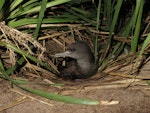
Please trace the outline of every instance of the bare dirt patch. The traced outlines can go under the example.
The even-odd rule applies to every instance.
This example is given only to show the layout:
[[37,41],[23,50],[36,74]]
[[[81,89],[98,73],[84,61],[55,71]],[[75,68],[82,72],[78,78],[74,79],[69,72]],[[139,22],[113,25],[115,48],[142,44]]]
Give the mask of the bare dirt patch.
[[[109,86],[113,86],[112,82],[108,82],[107,78],[112,78],[114,79],[116,77],[107,77],[106,81],[101,79],[99,80],[91,80],[71,82],[67,82],[67,85],[60,89],[61,88],[54,88],[47,86],[35,85],[29,86],[36,89],[40,89],[49,92],[56,92],[56,91],[63,95],[71,95],[71,96],[98,100],[103,101],[113,101],[111,100],[119,101],[119,104],[106,106],[104,105],[91,106],[85,105],[79,105],[71,104],[60,102],[50,100],[31,94],[24,91],[20,89],[15,86],[11,89],[11,85],[8,81],[2,80],[0,80],[1,81],[0,88],[0,109],[1,113],[32,113],[30,112],[37,113],[149,113],[150,111],[149,107],[150,103],[150,95],[149,86],[145,83],[147,82],[142,80],[135,82],[127,88],[129,82],[128,82],[123,85],[124,84],[117,85],[113,88]],[[144,72],[142,70],[141,73],[143,76]],[[149,74],[149,70],[148,72],[145,73],[147,76],[147,73]],[[87,85],[90,83],[91,81],[91,85]],[[21,93],[23,94],[18,94]]]

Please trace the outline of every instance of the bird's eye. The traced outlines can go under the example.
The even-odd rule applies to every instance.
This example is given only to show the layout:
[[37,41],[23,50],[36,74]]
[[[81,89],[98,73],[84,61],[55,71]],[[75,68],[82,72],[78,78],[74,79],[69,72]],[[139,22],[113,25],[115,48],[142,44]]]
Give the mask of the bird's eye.
[[77,50],[74,48],[68,48],[68,52],[69,51],[73,52]]

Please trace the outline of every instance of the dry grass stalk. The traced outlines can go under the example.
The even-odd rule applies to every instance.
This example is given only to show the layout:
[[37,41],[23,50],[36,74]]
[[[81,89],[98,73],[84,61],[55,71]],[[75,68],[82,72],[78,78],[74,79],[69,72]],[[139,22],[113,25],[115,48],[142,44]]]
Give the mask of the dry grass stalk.
[[[23,33],[13,28],[11,28],[7,26],[2,22],[0,22],[0,30],[1,30],[3,34],[3,38],[2,40],[8,43],[12,43],[16,45],[18,48],[27,49],[28,51],[31,55],[35,55],[35,53],[33,53],[29,46],[30,45],[32,44],[35,48],[37,48],[40,54],[38,56],[41,60],[42,58],[42,56],[46,49],[37,41],[30,35],[25,33]],[[12,55],[13,55],[11,51],[11,55],[10,58],[13,58],[12,60],[14,61],[14,58],[16,56],[12,57]]]

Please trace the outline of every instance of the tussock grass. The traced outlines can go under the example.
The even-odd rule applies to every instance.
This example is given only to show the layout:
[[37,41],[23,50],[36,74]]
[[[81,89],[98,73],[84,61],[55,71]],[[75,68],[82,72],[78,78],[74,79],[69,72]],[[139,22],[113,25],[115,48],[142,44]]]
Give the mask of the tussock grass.
[[[59,73],[57,69],[58,62],[53,57],[54,54],[65,50],[66,46],[77,40],[83,40],[90,46],[93,51],[95,57],[95,61],[99,63],[99,70],[97,74],[89,79],[96,80],[103,77],[99,75],[110,75],[119,77],[120,79],[111,79],[107,81],[112,81],[112,87],[107,84],[99,84],[93,87],[100,89],[103,85],[107,85],[102,88],[115,88],[120,86],[121,82],[123,87],[130,86],[131,78],[135,84],[145,84],[144,79],[149,80],[150,79],[147,75],[143,76],[135,76],[144,63],[148,61],[150,52],[150,37],[149,33],[150,23],[150,17],[146,8],[146,5],[150,5],[148,1],[140,0],[136,0],[135,2],[119,0],[101,0],[93,2],[90,0],[82,0],[82,4],[80,0],[75,2],[68,0],[55,0],[51,1],[43,0],[42,1],[38,0],[27,1],[19,0],[10,0],[7,4],[5,0],[0,0],[0,55],[0,77],[8,80],[19,87],[25,90],[50,99],[72,103],[92,105],[95,104],[99,104],[99,102],[95,100],[85,100],[83,99],[79,100],[75,98],[62,96],[50,93],[40,91],[22,86],[21,84],[30,84],[28,80],[42,77],[44,78],[48,78],[55,84],[53,81],[60,81],[55,75]],[[27,81],[13,79],[13,74],[17,73],[27,77]],[[128,77],[129,82],[124,82]],[[88,89],[89,90],[94,88],[89,86]],[[62,98],[70,98],[66,100]]]

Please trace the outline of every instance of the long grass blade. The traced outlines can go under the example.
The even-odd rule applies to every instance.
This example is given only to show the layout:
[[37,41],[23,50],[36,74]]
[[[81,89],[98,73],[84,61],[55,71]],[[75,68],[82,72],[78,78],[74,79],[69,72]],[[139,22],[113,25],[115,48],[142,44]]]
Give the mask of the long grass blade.
[[[15,18],[23,15],[23,12],[29,11],[31,9],[35,7],[40,5],[39,2],[29,2],[31,1],[27,2],[27,3],[22,5],[21,7],[20,4],[19,4],[15,10],[11,11],[10,15],[9,15],[8,19],[17,19]],[[27,13],[30,14],[32,13]]]
[[13,73],[17,68],[18,67],[24,63],[22,62],[26,62],[25,61],[24,57],[21,57],[16,63],[14,66],[9,67],[6,71],[7,74],[9,75]]
[[74,11],[73,7],[72,10],[69,10],[70,13],[78,17],[88,23],[94,26],[96,26],[96,24],[92,22],[92,21],[81,14],[75,11],[78,11],[76,10]]
[[5,2],[5,0],[0,0],[0,12]]
[[47,98],[51,100],[59,101],[73,104],[77,104],[90,105],[99,105],[100,104],[99,101],[95,100],[84,99],[82,98],[77,98],[69,96],[64,96],[52,93],[45,92],[43,91],[30,88],[19,86],[21,89],[22,87],[22,89],[37,95]]
[[[123,0],[118,0],[116,6],[115,5],[115,10],[113,18],[111,25],[110,30],[108,41],[108,45],[104,54],[104,59],[106,57],[109,51],[112,44],[112,39],[113,33],[115,30],[115,26],[119,15],[120,9],[122,5]],[[112,53],[109,57],[109,60],[112,56]]]
[[119,14],[120,10],[123,0],[118,0],[116,6],[115,7],[115,11],[111,25],[110,30],[109,38],[108,42],[111,43],[111,42],[112,38],[111,40],[114,30],[115,32],[115,27]]
[[140,51],[139,57],[141,58],[143,53],[144,53],[145,48],[149,45],[150,45],[150,32],[149,34],[145,40]]
[[42,0],[41,7],[41,8],[38,19],[37,26],[34,33],[34,38],[37,39],[38,35],[42,22],[44,15],[44,13],[46,9],[47,0]]
[[[14,20],[15,21],[10,21],[8,24],[8,26],[15,28],[15,27],[19,27],[24,25],[33,24],[37,24],[38,19],[28,18],[23,18],[25,19],[21,19],[16,21]],[[72,22],[76,22],[76,17],[75,19],[71,18],[56,18],[58,17],[54,18],[43,19],[42,23],[48,24],[55,23],[59,23]]]
[[[97,22],[96,29],[98,32],[99,30],[100,25],[99,27],[100,24],[100,19],[101,5],[101,0],[99,0],[97,12],[97,20],[96,24]],[[96,35],[94,45],[94,52],[95,62],[96,64],[98,52],[98,35]]]
[[14,10],[16,7],[19,7],[17,6],[23,2],[23,0],[15,0],[11,3],[10,7],[10,11]]
[[131,43],[131,47],[133,54],[135,54],[137,49],[138,42],[140,31],[141,23],[143,8],[144,4],[144,0],[137,0],[137,4],[140,4],[139,9],[139,10],[136,23],[134,34],[134,38],[133,38]]
[[[58,5],[71,1],[69,0],[53,0],[55,1],[48,2],[46,8],[47,8]],[[24,14],[26,14],[40,11],[41,6],[37,6],[23,13]]]

